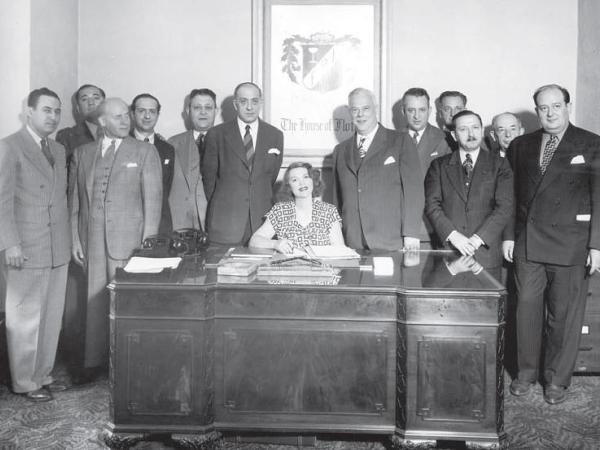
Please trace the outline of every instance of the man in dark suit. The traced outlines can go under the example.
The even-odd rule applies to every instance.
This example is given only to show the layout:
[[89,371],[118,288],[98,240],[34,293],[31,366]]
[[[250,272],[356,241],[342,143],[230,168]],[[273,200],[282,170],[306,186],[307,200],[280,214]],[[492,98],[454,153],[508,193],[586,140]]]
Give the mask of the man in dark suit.
[[105,98],[105,92],[99,87],[89,84],[84,84],[74,93],[75,106],[75,110],[77,118],[77,124],[72,127],[61,129],[56,136],[56,140],[66,148],[67,161],[68,166],[75,148],[98,139],[98,119],[96,110],[98,106]]
[[333,164],[334,202],[340,211],[344,235],[347,246],[358,249],[380,249],[395,250],[404,248],[412,250],[419,248],[419,234],[424,201],[423,186],[420,175],[420,163],[416,152],[411,152],[401,148],[397,132],[385,128],[378,123],[375,98],[372,92],[363,88],[358,88],[349,93],[348,102],[356,132],[352,137],[336,146],[333,155]]
[[191,90],[186,111],[192,129],[169,138],[169,142],[175,149],[175,163],[172,186],[169,198],[169,202],[174,230],[185,228],[206,229],[205,222],[207,203],[201,171],[203,163],[206,145],[206,132],[213,127],[217,111],[216,100],[216,95],[212,90],[205,88]]
[[[428,123],[431,110],[430,105],[430,98],[426,90],[421,88],[409,88],[402,97],[402,110],[407,122],[407,132],[402,134],[400,138],[401,148],[405,151],[416,153],[420,161],[421,175],[421,184],[423,184],[425,176],[432,161],[437,158],[452,152],[446,141],[444,132]],[[431,248],[431,243],[434,233],[424,213],[420,233],[421,248]]]
[[466,95],[458,91],[445,91],[441,93],[436,102],[437,115],[436,118],[438,125],[445,133],[447,143],[451,150],[453,151],[458,149],[458,144],[451,132],[453,124],[452,121],[453,116],[466,108],[467,103],[467,99]]
[[64,147],[47,137],[55,131],[60,120],[61,103],[56,93],[46,88],[31,91],[27,103],[27,124],[22,130],[0,141],[0,249],[5,259],[7,289],[6,302],[6,324],[8,351],[13,390],[33,401],[47,401],[52,399],[52,392],[64,390],[65,386],[54,381],[51,374],[54,364],[63,311],[67,273],[71,244],[66,195],[67,179]]
[[[544,384],[544,399],[551,404],[564,402],[577,357],[590,275],[600,269],[600,137],[570,124],[569,117],[571,106],[569,92],[559,85],[546,85],[537,89],[533,96],[542,129],[516,138],[510,145],[508,155],[515,174],[516,211],[514,228],[508,229],[513,235],[503,243],[504,257],[515,264],[515,282],[518,301],[517,312],[518,377],[513,380],[510,388],[512,395],[521,396],[527,394],[540,376]],[[541,347],[545,348],[542,366],[539,366]],[[542,347],[542,335],[546,343]]]
[[504,112],[493,117],[491,125],[490,135],[495,145],[493,151],[497,151],[501,157],[505,157],[510,143],[518,136],[523,135],[525,131],[519,118],[511,112]]
[[273,189],[282,162],[284,140],[282,131],[259,119],[263,101],[261,89],[255,83],[243,82],[234,89],[234,106],[237,112],[237,119],[220,125],[209,130],[206,136],[206,150],[202,172],[208,205],[207,218],[207,230],[211,243],[246,245],[254,232],[262,225],[264,216],[273,205]]
[[99,122],[103,129],[103,139],[97,143],[92,143],[76,148],[71,165],[71,177],[73,181],[70,185],[71,225],[73,237],[73,260],[86,269],[88,289],[85,329],[85,345],[84,368],[103,368],[108,361],[109,337],[109,298],[106,286],[115,274],[117,268],[125,265],[133,250],[141,245],[143,239],[158,232],[162,201],[162,175],[160,159],[154,146],[129,137],[130,121],[129,108],[123,100],[109,97],[99,107]]
[[500,156],[482,148],[483,127],[480,115],[468,110],[463,110],[453,117],[453,133],[459,145],[459,150],[433,161],[425,179],[425,211],[441,242],[448,243],[464,256],[473,256],[485,268],[491,269],[500,267],[502,263],[502,232],[509,221],[513,211],[513,177],[508,161]]
[[159,234],[169,234],[173,229],[170,209],[169,204],[169,197],[173,176],[175,162],[174,150],[172,146],[162,138],[159,134],[155,132],[155,127],[160,114],[161,105],[157,98],[147,92],[136,96],[133,100],[130,107],[133,119],[133,129],[130,135],[143,142],[148,142],[154,146],[158,152],[161,161],[162,175],[162,199],[161,218],[159,228]]

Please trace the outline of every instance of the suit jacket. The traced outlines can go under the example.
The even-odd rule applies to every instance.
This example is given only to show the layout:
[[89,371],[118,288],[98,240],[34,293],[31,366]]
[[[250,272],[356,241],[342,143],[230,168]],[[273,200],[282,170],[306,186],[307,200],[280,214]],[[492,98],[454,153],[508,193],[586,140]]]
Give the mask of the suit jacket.
[[364,248],[363,241],[371,249],[380,249],[395,250],[403,247],[403,236],[419,237],[424,200],[422,182],[420,176],[420,164],[416,152],[411,152],[402,147],[396,132],[380,126],[363,160],[358,155],[356,144],[356,135],[335,146],[333,157],[333,199],[341,214],[343,230],[347,245],[353,248]]
[[[106,192],[105,203],[105,225],[106,245],[109,256],[114,259],[128,259],[135,248],[139,247],[143,239],[158,232],[162,201],[162,177],[160,159],[154,146],[129,137],[125,137],[117,149]],[[89,234],[90,212],[93,190],[94,175],[97,153],[101,151],[101,142],[84,145],[76,149],[71,165],[73,183],[69,186],[73,191],[70,196],[71,222],[74,243],[80,243],[85,255],[87,255],[87,243]]]
[[509,221],[513,211],[513,177],[508,160],[481,148],[475,165],[470,188],[467,195],[464,183],[464,170],[460,160],[460,152],[455,152],[433,161],[425,178],[425,211],[440,240],[444,242],[452,231],[455,230],[468,237],[476,233],[486,244],[479,248],[475,255],[476,260],[486,268],[499,266],[502,262],[501,240],[503,230]]
[[49,138],[49,147],[55,162],[53,170],[40,148],[26,128],[24,128],[0,141],[0,230],[0,250],[4,250],[20,243],[24,255],[29,258],[23,262],[25,268],[46,268],[55,267],[68,263],[71,252],[71,243],[67,204],[67,177],[64,147]]
[[585,264],[589,248],[600,249],[600,137],[592,133],[569,124],[544,175],[540,172],[539,161],[543,131],[539,130],[516,138],[511,143],[508,154],[515,173],[516,214],[514,227],[510,228],[508,238],[515,240],[515,256],[524,257],[531,261],[562,265],[576,265]]
[[[426,174],[432,161],[437,158],[443,156],[452,152],[446,141],[446,136],[443,131],[429,124],[426,127],[416,149],[411,135],[412,131],[402,132],[400,140],[403,151],[416,152],[418,156],[421,170],[420,175],[421,184],[423,185]],[[419,238],[423,241],[430,241],[434,231],[423,211]]]
[[175,163],[173,171],[173,179],[169,196],[169,202],[174,230],[185,228],[205,229],[205,220],[207,204],[201,172],[199,152],[193,136],[194,131],[190,130],[174,136],[169,139],[169,143],[173,146],[175,153]]
[[56,140],[64,146],[66,150],[66,156],[67,168],[70,163],[74,150],[78,147],[94,141],[96,140],[90,131],[89,127],[83,121],[71,127],[62,129],[56,133]]
[[211,128],[205,136],[206,147],[202,171],[206,195],[208,200],[207,225],[208,234],[211,241],[230,244],[241,243],[248,222],[252,233],[262,225],[264,216],[273,205],[273,189],[282,163],[284,139],[282,131],[259,119],[259,123],[252,169],[248,165],[242,137],[236,119]]
[[[162,174],[162,198],[161,217],[159,227],[159,234],[168,234],[173,230],[169,200],[175,163],[174,148],[166,141],[162,139],[159,135],[155,133],[154,138],[154,146],[158,153],[161,162]],[[135,138],[133,130],[130,135]]]

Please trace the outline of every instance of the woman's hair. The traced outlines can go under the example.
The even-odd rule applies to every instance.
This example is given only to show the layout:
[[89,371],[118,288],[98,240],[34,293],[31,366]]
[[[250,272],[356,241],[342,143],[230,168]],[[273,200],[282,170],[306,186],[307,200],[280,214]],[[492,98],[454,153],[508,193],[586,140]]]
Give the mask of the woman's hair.
[[323,185],[320,174],[320,170],[313,168],[310,163],[302,162],[294,162],[289,165],[284,174],[282,183],[277,195],[277,201],[291,201],[295,199],[289,185],[290,170],[298,168],[305,168],[312,179],[313,183],[313,187],[312,198],[317,197],[321,195]]

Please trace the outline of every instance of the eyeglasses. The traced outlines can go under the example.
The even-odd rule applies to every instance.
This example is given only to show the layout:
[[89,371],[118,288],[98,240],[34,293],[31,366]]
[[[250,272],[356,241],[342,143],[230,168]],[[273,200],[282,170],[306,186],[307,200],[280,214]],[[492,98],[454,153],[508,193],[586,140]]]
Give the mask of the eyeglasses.
[[357,116],[360,114],[364,114],[368,112],[372,109],[370,106],[364,106],[366,107],[357,108],[359,107],[354,107],[350,108],[350,112],[352,116]]

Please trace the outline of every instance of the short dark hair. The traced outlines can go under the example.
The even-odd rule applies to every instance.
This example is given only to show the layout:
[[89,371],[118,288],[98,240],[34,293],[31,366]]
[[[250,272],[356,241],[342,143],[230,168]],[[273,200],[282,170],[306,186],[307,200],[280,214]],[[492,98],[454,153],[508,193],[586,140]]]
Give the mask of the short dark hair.
[[237,85],[234,90],[234,99],[237,95],[237,93],[240,88],[244,86],[251,86],[256,88],[257,89],[259,93],[259,97],[262,98],[262,91],[260,87],[256,84],[252,82],[248,81],[244,82],[243,82]]
[[28,96],[27,102],[27,106],[34,108],[36,107],[41,96],[47,96],[56,98],[60,103],[60,98],[55,92],[51,90],[46,87],[35,89],[30,92]]
[[290,164],[286,170],[283,177],[283,181],[277,195],[278,201],[290,201],[294,199],[289,183],[289,174],[291,170],[302,167],[306,169],[313,182],[313,188],[312,197],[318,197],[321,193],[323,189],[323,184],[321,178],[320,170],[313,168],[311,164],[304,162],[298,162],[298,161]]
[[103,98],[104,100],[106,97],[106,95],[103,89],[95,85],[91,84],[85,84],[81,86],[80,86],[75,93],[75,99],[79,101],[79,96],[81,91],[86,88],[97,88]]
[[130,106],[131,111],[134,112],[136,107],[136,102],[141,99],[144,98],[149,98],[157,102],[157,112],[160,113],[161,107],[161,105],[158,99],[154,96],[148,93],[141,93],[134,97]]
[[404,102],[407,96],[423,97],[421,96],[423,96],[427,98],[428,105],[430,102],[430,97],[428,93],[425,89],[418,87],[414,87],[409,89],[403,94],[401,101],[402,99],[402,105],[404,105]]
[[460,97],[463,102],[466,108],[467,103],[467,99],[466,95],[458,91],[445,91],[440,94],[438,100],[441,105],[442,100],[447,97]]
[[196,88],[191,91],[189,95],[188,108],[189,104],[193,98],[199,95],[207,96],[211,97],[216,107],[216,97],[217,99],[215,92],[210,89],[206,88]]
[[566,104],[570,103],[570,95],[567,89],[559,85],[555,84],[550,84],[539,87],[535,92],[534,91],[533,98],[534,102],[537,108],[537,97],[544,91],[550,89],[556,89],[560,90],[563,96],[563,98]]
[[470,110],[464,110],[461,111],[454,115],[452,119],[452,123],[454,128],[456,127],[456,120],[461,117],[469,115],[472,115],[477,117],[481,125],[483,125],[481,117],[476,113]]

